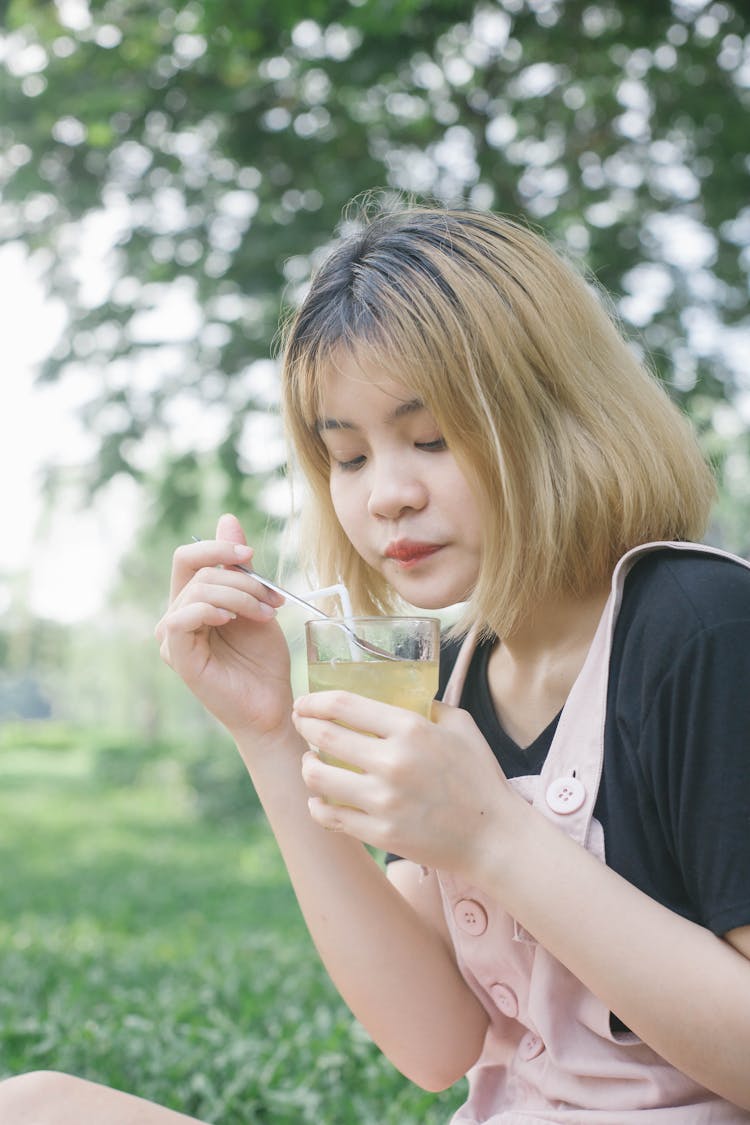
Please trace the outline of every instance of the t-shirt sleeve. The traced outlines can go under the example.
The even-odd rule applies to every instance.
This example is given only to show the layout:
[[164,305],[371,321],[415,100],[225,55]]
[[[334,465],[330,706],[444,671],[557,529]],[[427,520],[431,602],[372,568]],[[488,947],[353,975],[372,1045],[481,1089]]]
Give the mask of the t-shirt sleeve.
[[648,715],[644,717],[642,748],[661,747],[660,753],[649,753],[641,765],[648,772],[664,836],[701,924],[718,934],[750,922],[750,619],[722,623],[700,630],[682,646],[670,669],[656,689]]

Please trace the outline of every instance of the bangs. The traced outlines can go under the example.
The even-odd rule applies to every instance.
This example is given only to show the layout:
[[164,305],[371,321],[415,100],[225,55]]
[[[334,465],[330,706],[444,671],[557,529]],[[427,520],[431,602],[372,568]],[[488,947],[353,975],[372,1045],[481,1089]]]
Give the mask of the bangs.
[[336,302],[315,301],[301,309],[289,335],[284,356],[284,381],[288,414],[299,419],[309,434],[316,433],[316,424],[321,416],[328,373],[340,371],[344,355],[362,372],[363,381],[371,381],[373,372],[393,382],[406,382],[434,414],[439,409],[441,374],[457,367],[449,360],[465,330],[456,312],[459,300],[443,280],[438,296],[435,291],[435,271],[423,271],[413,276],[414,286],[379,271],[355,272],[351,289]]

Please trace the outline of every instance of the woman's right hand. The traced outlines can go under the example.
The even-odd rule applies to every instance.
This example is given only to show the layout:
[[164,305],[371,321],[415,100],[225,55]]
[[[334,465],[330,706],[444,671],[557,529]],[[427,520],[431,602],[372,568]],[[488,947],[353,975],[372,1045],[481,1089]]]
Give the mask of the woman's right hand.
[[249,567],[252,554],[237,518],[226,514],[218,522],[216,539],[181,546],[174,552],[169,607],[155,629],[162,659],[171,666],[208,710],[236,737],[259,739],[289,727],[292,703],[289,654],[286,641],[274,613],[285,599],[234,567],[239,563]]

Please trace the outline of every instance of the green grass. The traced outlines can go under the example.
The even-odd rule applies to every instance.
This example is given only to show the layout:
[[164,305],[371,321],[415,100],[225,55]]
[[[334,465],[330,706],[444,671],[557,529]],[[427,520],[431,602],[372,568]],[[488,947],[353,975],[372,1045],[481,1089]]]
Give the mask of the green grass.
[[0,912],[0,1076],[41,1067],[62,1070],[131,1091],[220,1125],[306,1125],[435,1125],[447,1121],[464,1094],[461,1087],[436,1097],[414,1088],[383,1059],[337,997],[308,939],[271,835],[258,816],[211,822],[198,818],[173,761],[158,761],[133,784],[116,783],[97,764],[97,748],[90,738],[41,738],[32,730],[0,743],[0,864],[3,908]]

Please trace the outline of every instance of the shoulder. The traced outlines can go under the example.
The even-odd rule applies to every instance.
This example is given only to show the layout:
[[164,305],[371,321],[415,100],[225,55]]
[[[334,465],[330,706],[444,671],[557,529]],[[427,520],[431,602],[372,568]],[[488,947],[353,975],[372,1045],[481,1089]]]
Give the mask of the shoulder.
[[750,673],[750,569],[734,559],[688,551],[657,550],[639,559],[625,579],[622,601],[615,628],[610,663],[610,700],[625,725],[638,727],[660,694],[668,696],[670,708],[681,710],[714,696],[719,688],[750,697],[746,687]]
[[625,580],[617,631],[621,634],[634,629],[640,638],[645,631],[656,640],[665,630],[672,636],[678,634],[684,638],[727,625],[750,620],[750,569],[736,559],[688,550],[655,550],[637,561]]
[[750,728],[750,570],[740,562],[699,552],[658,550],[638,560],[626,578],[610,661],[604,770],[599,808],[606,820],[608,863],[655,898],[718,933],[748,924],[747,880],[750,862],[747,827],[750,776],[743,751]]

